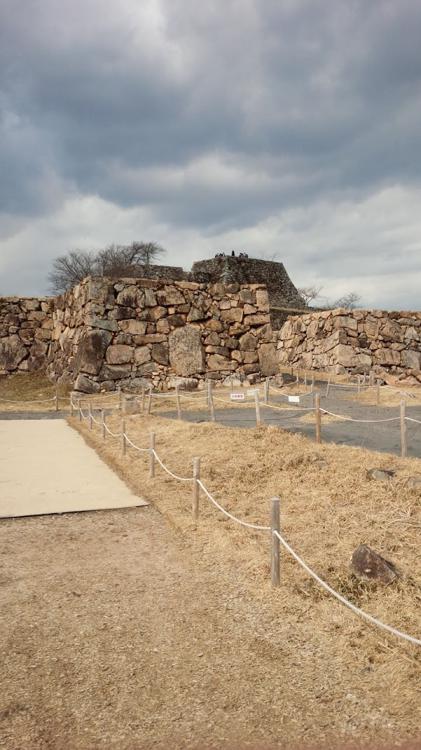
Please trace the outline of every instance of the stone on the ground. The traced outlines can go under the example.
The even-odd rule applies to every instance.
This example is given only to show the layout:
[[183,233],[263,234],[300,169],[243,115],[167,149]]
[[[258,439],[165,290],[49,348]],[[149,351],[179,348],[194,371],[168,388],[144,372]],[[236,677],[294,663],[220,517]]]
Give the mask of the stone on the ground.
[[375,580],[385,584],[389,584],[396,580],[400,575],[394,564],[383,557],[367,545],[361,543],[353,553],[351,561],[351,570],[359,577],[367,580]]
[[369,480],[385,481],[390,481],[394,476],[396,471],[389,469],[372,468],[368,470],[366,475]]
[[407,484],[408,488],[413,489],[421,490],[421,475],[417,475],[410,477],[407,482]]

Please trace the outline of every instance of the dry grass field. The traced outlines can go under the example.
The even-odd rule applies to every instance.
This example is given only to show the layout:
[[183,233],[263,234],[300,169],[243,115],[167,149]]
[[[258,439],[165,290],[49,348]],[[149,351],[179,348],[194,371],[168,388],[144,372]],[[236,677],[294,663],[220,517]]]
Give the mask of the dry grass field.
[[[281,497],[281,526],[287,540],[312,568],[346,598],[382,620],[420,638],[421,562],[419,547],[421,528],[421,492],[409,489],[407,479],[421,472],[420,460],[371,453],[362,449],[324,445],[317,446],[306,438],[269,427],[247,431],[210,424],[188,424],[156,417],[126,416],[126,430],[133,442],[147,448],[150,430],[156,433],[156,448],[163,461],[177,474],[191,477],[193,456],[201,456],[201,479],[222,505],[242,519],[266,525],[269,520],[269,499],[276,494]],[[327,729],[344,737],[344,726],[352,727],[349,735],[362,741],[385,740],[402,741],[417,736],[421,725],[421,651],[417,648],[393,638],[361,621],[320,590],[286,554],[282,552],[282,582],[279,591],[271,588],[269,580],[269,545],[267,535],[240,527],[225,518],[201,494],[199,522],[194,522],[191,515],[191,486],[173,480],[157,466],[156,479],[148,479],[148,457],[129,448],[127,456],[121,456],[119,441],[108,436],[104,442],[97,427],[92,431],[75,419],[70,422],[127,482],[149,500],[182,535],[185,542],[210,565],[221,579],[235,577],[254,599],[272,612],[274,630],[281,626],[284,638],[295,643],[295,660],[284,660],[274,651],[271,658],[279,658],[287,689],[293,684],[299,701],[312,717],[314,737],[325,736]],[[366,543],[394,562],[402,573],[401,581],[388,587],[359,581],[349,570],[350,555],[360,543]],[[366,470],[375,466],[395,469],[397,475],[389,484],[367,480]],[[112,431],[120,430],[120,416],[106,418]],[[269,648],[275,632],[268,632],[265,648]]]
[[[17,411],[51,411],[55,410],[55,405],[54,398],[56,394],[56,388],[46,377],[44,373],[20,373],[15,375],[5,376],[0,376],[0,411],[6,411],[10,412]],[[58,387],[59,405],[60,410],[68,410],[68,400],[69,388],[62,385]]]

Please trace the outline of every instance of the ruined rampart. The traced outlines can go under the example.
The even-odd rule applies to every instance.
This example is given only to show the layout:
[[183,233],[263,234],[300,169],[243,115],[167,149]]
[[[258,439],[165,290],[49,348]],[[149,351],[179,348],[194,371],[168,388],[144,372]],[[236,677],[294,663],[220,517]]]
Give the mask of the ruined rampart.
[[50,345],[53,325],[52,314],[54,300],[46,298],[26,298],[9,297],[0,299],[0,374],[9,374],[15,372],[31,372],[41,369],[45,366],[50,354]]
[[351,372],[363,373],[372,370],[379,373],[386,372],[411,378],[413,383],[421,381],[421,312],[390,312],[378,310],[351,310],[337,309],[335,310],[318,312],[290,318],[277,333],[278,341],[278,353],[280,365],[290,365],[306,369],[331,371],[336,373]]
[[203,378],[223,379],[232,374],[252,381],[261,374],[270,375],[277,371],[275,339],[270,323],[268,295],[263,285],[208,285],[185,281],[167,283],[161,279],[122,279],[117,281],[103,278],[89,278],[56,300],[53,316],[53,344],[48,373],[52,379],[73,382],[76,390],[87,392],[115,389],[116,384],[126,387],[142,385],[146,380],[159,388],[170,387],[177,383],[195,386]]

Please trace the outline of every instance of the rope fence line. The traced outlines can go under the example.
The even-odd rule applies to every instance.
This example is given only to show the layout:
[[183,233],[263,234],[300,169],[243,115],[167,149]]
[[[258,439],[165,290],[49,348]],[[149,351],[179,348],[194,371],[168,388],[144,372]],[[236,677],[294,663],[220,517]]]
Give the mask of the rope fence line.
[[421,640],[412,636],[384,623],[355,605],[348,600],[336,591],[313,571],[297,553],[293,549],[286,541],[280,533],[276,529],[273,533],[288,552],[305,571],[323,588],[340,602],[356,614],[371,623],[384,630],[417,646],[421,646]]
[[[200,478],[200,459],[194,459],[193,477],[182,477],[172,472],[161,459],[155,449],[155,434],[151,433],[150,448],[142,448],[133,443],[123,429],[121,433],[113,433],[106,425],[104,421],[104,412],[102,412],[103,419],[102,424],[114,438],[123,438],[122,451],[125,455],[125,440],[134,448],[141,452],[149,453],[152,463],[155,458],[162,468],[172,477],[178,481],[193,482],[193,498],[192,509],[194,518],[198,519],[198,493],[199,487],[213,505],[224,515],[237,524],[255,531],[271,532],[271,571],[272,583],[275,587],[280,585],[280,564],[279,545],[280,543],[295,560],[325,591],[358,616],[379,628],[415,646],[421,646],[421,640],[389,625],[376,618],[353,604],[322,579],[295,551],[288,543],[280,533],[279,512],[280,498],[272,498],[271,505],[271,525],[267,526],[244,521],[227,511],[214,497]],[[86,419],[80,406],[75,407],[71,399],[72,409],[76,408],[81,416]],[[150,476],[155,477],[153,462],[150,466]],[[92,426],[92,415],[89,411],[90,426]]]

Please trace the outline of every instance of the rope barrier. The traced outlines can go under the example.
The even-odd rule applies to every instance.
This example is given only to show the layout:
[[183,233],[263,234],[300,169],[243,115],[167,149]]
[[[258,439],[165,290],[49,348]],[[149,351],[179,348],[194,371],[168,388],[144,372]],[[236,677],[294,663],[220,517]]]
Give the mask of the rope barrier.
[[155,450],[152,451],[152,452],[160,465],[164,471],[165,471],[172,477],[177,480],[185,482],[189,482],[196,481],[191,477],[182,477],[172,472],[163,462]]
[[409,642],[417,646],[421,646],[421,640],[416,638],[386,624],[374,617],[350,602],[344,597],[336,591],[313,571],[292,548],[277,530],[273,532],[287,551],[312,578],[323,588],[340,602],[351,610],[356,614],[364,618],[368,621],[392,634]]
[[421,421],[407,416],[406,415],[405,420],[419,424],[421,424]]
[[391,418],[368,420],[356,419],[344,415],[340,415],[336,414],[324,409],[319,410],[324,414],[348,421],[360,423],[382,423],[395,421],[399,421],[401,417],[395,417]]
[[[29,403],[46,403],[51,402],[56,400],[56,396],[54,396],[54,397],[46,399],[30,399],[25,401],[23,400],[15,400],[0,398],[0,401],[4,403],[24,404]],[[66,398],[64,397],[57,397],[60,398]]]
[[255,524],[243,521],[232,514],[220,505],[208,490],[201,480],[197,480],[199,485],[206,495],[211,502],[226,516],[235,522],[243,526],[250,528],[254,530],[265,531],[270,531],[270,527]]
[[[169,470],[156,451],[152,448],[152,453],[164,471],[176,480],[186,482],[196,482],[214,506],[225,516],[241,526],[258,531],[272,531],[286,550],[295,560],[322,588],[357,615],[389,633],[414,645],[421,646],[421,640],[399,630],[383,622],[356,606],[336,591],[315,572],[305,562],[293,549],[278,531],[268,526],[247,522],[235,516],[224,508],[214,497],[200,479],[193,477],[182,477]],[[117,438],[124,437],[136,451],[151,453],[151,448],[141,448],[132,442],[126,433],[113,433],[106,424],[99,422],[93,418],[92,413],[85,417],[82,409],[78,406],[78,410],[84,419],[91,417],[98,424],[103,425],[109,434]],[[411,421],[420,422],[407,417]],[[72,399],[71,403],[74,408]]]

